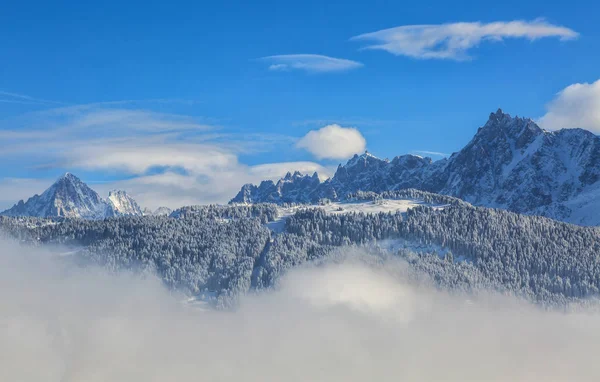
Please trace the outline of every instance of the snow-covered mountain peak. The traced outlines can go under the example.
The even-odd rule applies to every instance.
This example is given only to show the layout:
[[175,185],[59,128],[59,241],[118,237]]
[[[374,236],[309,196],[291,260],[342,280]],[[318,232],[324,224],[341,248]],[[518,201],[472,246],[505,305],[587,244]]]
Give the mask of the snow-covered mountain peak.
[[498,108],[496,112],[494,112],[490,113],[487,124],[494,123],[500,121],[504,121],[511,120],[512,118],[508,113],[504,113],[502,109]]
[[158,207],[153,213],[154,216],[168,216],[173,212],[170,208],[166,207]]
[[69,172],[65,172],[63,175],[58,178],[58,180],[64,179],[68,179],[80,181],[80,179],[76,176],[73,174]]
[[275,183],[271,180],[267,180],[263,181],[257,186],[250,184],[245,184],[234,198],[229,202],[234,203],[253,203],[259,200],[276,203],[295,202],[301,201],[306,202],[311,201],[310,191],[313,190],[321,184],[320,176],[315,171],[312,176],[303,174],[296,170],[293,174],[289,172]]
[[46,190],[40,195],[35,195],[27,200],[27,202],[21,201],[10,209],[3,212],[2,215],[19,216],[50,217],[61,217],[78,218],[99,219],[115,215],[109,204],[105,201],[93,190],[77,177],[69,172],[60,177]]
[[117,215],[137,216],[141,216],[144,214],[142,210],[132,197],[130,197],[125,191],[119,190],[113,190],[109,191],[108,198],[108,202],[111,204]]
[[484,139],[489,141],[491,139],[515,139],[516,145],[521,147],[529,143],[544,132],[531,118],[522,118],[517,116],[513,117],[499,109],[496,113],[491,113],[489,118],[485,125],[479,129],[473,140]]
[[551,132],[544,131],[532,119],[512,116],[498,109],[477,132],[466,146],[446,159],[435,161],[413,155],[400,155],[389,161],[380,159],[368,153],[353,156],[345,165],[340,165],[333,177],[319,184],[306,182],[303,187],[279,188],[274,198],[272,193],[249,192],[258,188],[248,185],[237,196],[246,195],[245,202],[315,202],[322,198],[341,201],[347,195],[357,191],[370,191],[379,192],[411,188],[454,196],[476,205],[504,208],[520,213],[537,214],[574,223],[600,225],[600,138],[589,131],[578,129],[567,129]]
[[79,186],[86,184],[82,181],[76,176],[71,173],[67,172],[66,173],[62,175],[55,181],[51,187],[56,186],[72,185],[75,187],[81,187]]
[[292,181],[299,178],[304,177],[304,175],[299,171],[294,171],[294,173],[288,172],[286,174],[281,180],[286,181]]
[[61,176],[47,189],[40,195],[35,195],[25,202],[21,200],[11,208],[1,213],[3,215],[13,216],[56,217],[94,219],[101,219],[114,216],[125,215],[142,215],[142,211],[135,201],[123,191],[111,191],[107,201],[100,197],[97,192],[92,189],[75,175],[68,172]]
[[424,164],[427,165],[432,163],[432,159],[428,157],[423,157],[418,155],[410,154],[403,155],[397,156],[393,158],[391,163],[397,165],[401,165],[405,166],[409,168],[422,167]]
[[386,160],[383,160],[373,155],[367,151],[360,155],[356,154],[350,159],[349,159],[344,167],[348,168],[356,166],[356,165],[367,166],[373,163],[386,162]]

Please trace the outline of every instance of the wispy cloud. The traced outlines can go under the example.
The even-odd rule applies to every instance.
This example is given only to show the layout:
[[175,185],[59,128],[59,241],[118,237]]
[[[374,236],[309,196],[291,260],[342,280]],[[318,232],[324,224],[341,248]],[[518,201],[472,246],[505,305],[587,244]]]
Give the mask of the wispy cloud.
[[362,63],[346,59],[336,58],[314,54],[292,54],[288,55],[277,55],[264,57],[260,59],[269,63],[269,70],[277,71],[300,70],[313,73],[340,72],[359,68],[363,66]]
[[564,128],[583,128],[591,131],[595,133],[600,133],[600,79],[593,83],[577,83],[568,86],[557,94],[555,98],[547,106],[547,112],[538,122],[544,128],[550,130],[556,130]]
[[20,178],[8,178],[0,178],[0,211],[10,207],[17,201],[26,197],[32,196],[35,194],[41,194],[50,184],[48,179]]
[[[6,163],[18,163],[23,167],[42,170],[59,169],[75,172],[86,171],[103,174],[111,174],[128,179],[94,185],[103,196],[110,188],[121,188],[131,193],[144,206],[155,208],[159,206],[179,207],[186,204],[226,202],[237,193],[242,184],[250,182],[255,183],[265,179],[276,179],[291,171],[330,173],[330,170],[314,162],[288,162],[251,165],[240,162],[239,157],[271,150],[275,147],[293,147],[296,138],[280,135],[252,135],[228,132],[222,127],[205,123],[204,119],[183,115],[163,113],[141,109],[126,109],[123,104],[107,105],[93,104],[57,108],[29,114],[25,117],[0,124],[0,158]],[[0,210],[8,207],[18,200],[40,192],[51,183],[54,179],[6,179],[0,179],[0,192],[10,190],[0,200]]]
[[30,96],[16,93],[3,91],[0,90],[0,103],[11,103],[32,104],[36,104],[55,105],[66,104],[61,102],[32,97]]
[[567,40],[576,38],[580,35],[573,30],[565,27],[552,24],[542,19],[537,19],[532,21],[515,21],[486,23],[476,22],[462,22],[434,25],[406,25],[355,36],[351,40],[372,42],[364,49],[371,49],[384,50],[395,55],[401,55],[421,59],[439,59],[466,60],[471,58],[467,52],[486,40],[496,42],[511,38],[520,38],[532,41],[542,38],[555,37],[561,40]]
[[308,119],[295,121],[291,125],[295,127],[317,127],[335,124],[357,126],[356,125],[373,127],[390,126],[398,125],[401,121],[397,120],[389,120],[373,118],[359,117],[339,117],[327,116],[327,117]]
[[428,156],[447,157],[450,155],[445,153],[440,152],[423,150],[413,150],[412,153],[416,154],[420,154]]

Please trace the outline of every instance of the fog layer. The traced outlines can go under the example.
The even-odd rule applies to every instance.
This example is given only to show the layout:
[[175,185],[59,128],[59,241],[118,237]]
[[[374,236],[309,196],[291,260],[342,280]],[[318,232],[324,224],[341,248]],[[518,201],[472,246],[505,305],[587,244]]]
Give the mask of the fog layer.
[[24,249],[5,240],[0,245],[0,380],[27,382],[249,381],[528,381],[597,381],[600,377],[600,364],[596,360],[600,350],[600,317],[592,313],[566,314],[542,311],[523,303],[492,295],[471,300],[466,297],[441,293],[422,285],[415,285],[402,277],[402,263],[393,261],[378,266],[355,260],[292,271],[276,290],[246,297],[235,311],[199,310],[182,303],[180,297],[168,292],[157,279],[124,274],[109,275],[99,270],[82,269],[67,265],[41,250]]

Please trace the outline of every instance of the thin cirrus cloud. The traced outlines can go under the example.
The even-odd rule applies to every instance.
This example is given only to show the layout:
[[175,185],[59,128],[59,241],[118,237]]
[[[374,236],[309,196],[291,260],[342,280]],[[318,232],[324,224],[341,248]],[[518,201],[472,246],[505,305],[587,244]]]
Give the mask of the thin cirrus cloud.
[[345,159],[357,153],[364,151],[366,146],[366,140],[357,128],[343,127],[336,124],[332,124],[317,130],[311,130],[297,142],[296,146],[309,152],[319,159]]
[[65,104],[62,102],[49,100],[37,98],[26,95],[11,92],[1,91],[0,89],[0,103],[15,103],[36,105],[48,105],[55,104],[53,105]]
[[546,107],[547,113],[538,120],[539,125],[548,130],[556,130],[564,128],[581,128],[589,130],[597,134],[600,134],[600,79],[592,83],[578,83],[570,85],[560,91],[550,103]]
[[269,70],[276,71],[284,71],[297,70],[314,73],[342,72],[363,67],[362,63],[346,59],[332,57],[314,54],[292,54],[288,55],[281,55],[267,56],[260,59],[269,63]]
[[414,154],[430,156],[442,157],[446,157],[450,155],[449,154],[440,152],[424,150],[413,150],[413,152]]
[[462,22],[433,25],[406,25],[359,35],[352,38],[353,41],[362,41],[371,42],[363,49],[383,50],[398,56],[406,56],[419,59],[435,59],[464,60],[470,59],[469,50],[486,41],[498,42],[507,39],[526,39],[532,41],[543,38],[554,37],[563,40],[576,39],[580,35],[573,30],[566,27],[552,24],[542,19],[530,21],[516,21],[484,23],[478,22]]

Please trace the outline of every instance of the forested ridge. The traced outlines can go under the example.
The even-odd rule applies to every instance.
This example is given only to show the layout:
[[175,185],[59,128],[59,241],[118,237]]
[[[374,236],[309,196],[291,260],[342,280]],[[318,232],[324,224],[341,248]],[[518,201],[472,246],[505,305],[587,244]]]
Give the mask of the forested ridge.
[[[155,272],[169,287],[186,290],[195,295],[208,292],[215,296],[214,302],[221,306],[228,306],[240,295],[254,289],[270,288],[287,270],[309,261],[326,259],[340,247],[358,247],[381,256],[395,256],[407,261],[411,273],[429,278],[439,288],[457,289],[471,293],[491,289],[518,295],[545,304],[563,304],[597,296],[600,290],[600,238],[598,229],[575,226],[541,217],[521,215],[505,211],[471,206],[454,198],[425,195],[419,191],[420,195],[403,193],[380,195],[370,193],[354,195],[355,200],[375,200],[379,198],[401,198],[419,196],[430,203],[445,204],[443,209],[421,206],[405,212],[367,214],[361,213],[329,214],[319,208],[302,208],[286,219],[284,232],[273,233],[265,223],[278,219],[278,209],[271,204],[185,207],[167,216],[122,217],[99,220],[64,219],[56,221],[42,219],[0,217],[0,226],[5,234],[32,245],[57,244],[80,249],[76,257],[113,270],[130,269]],[[404,243],[401,248],[388,247],[395,241]]]

